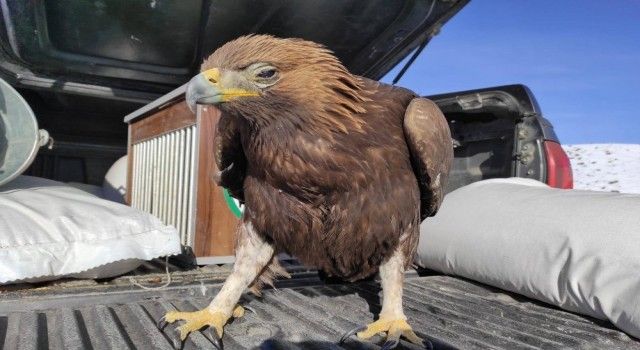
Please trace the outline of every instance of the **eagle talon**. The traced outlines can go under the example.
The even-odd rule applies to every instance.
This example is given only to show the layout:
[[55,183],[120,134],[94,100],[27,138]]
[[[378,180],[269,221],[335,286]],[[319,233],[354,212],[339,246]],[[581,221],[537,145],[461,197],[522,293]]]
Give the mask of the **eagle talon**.
[[338,345],[339,345],[343,344],[346,340],[357,333],[361,332],[367,329],[367,326],[365,325],[359,325],[346,332],[340,339],[338,343]]
[[160,318],[156,324],[156,325],[159,330],[163,330],[166,326],[168,323],[165,318],[164,315],[161,319]]
[[223,328],[230,316],[218,311],[212,311],[207,308],[193,312],[187,312],[169,311],[162,319],[167,323],[173,323],[180,320],[187,321],[183,324],[176,328],[180,335],[180,339],[183,341],[187,338],[188,334],[192,332],[208,326],[212,328],[218,337],[221,337],[223,333]]
[[435,348],[433,344],[430,340],[426,339],[425,339],[422,344],[424,348],[424,349],[429,350],[433,350]]
[[213,332],[213,339],[211,339],[212,341],[213,346],[218,350],[224,350],[224,346],[222,340],[218,335],[216,331]]
[[399,343],[399,338],[395,339],[385,341],[385,342],[381,348],[381,350],[390,350],[396,348]]
[[380,318],[380,319],[368,325],[364,331],[356,333],[359,339],[368,339],[379,333],[386,333],[387,339],[382,348],[382,349],[387,350],[395,348],[398,344],[401,336],[405,338],[410,342],[417,345],[423,345],[423,340],[416,335],[405,319],[392,319]]

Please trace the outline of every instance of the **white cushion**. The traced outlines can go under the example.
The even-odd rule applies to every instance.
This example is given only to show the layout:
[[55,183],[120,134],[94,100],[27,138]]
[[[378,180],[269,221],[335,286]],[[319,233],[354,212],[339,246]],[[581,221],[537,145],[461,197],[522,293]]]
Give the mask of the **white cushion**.
[[416,263],[423,267],[468,278],[552,304],[567,310],[610,321],[624,331],[636,337],[640,337],[640,195],[554,189],[533,180],[509,179],[481,181],[459,189],[447,195],[437,215],[423,222]]
[[55,181],[25,176],[21,176],[0,188],[0,283],[54,279],[65,276],[103,278],[123,273],[136,267],[143,260],[180,253],[179,235],[175,229],[164,225],[155,217],[127,206],[98,198],[83,191]]

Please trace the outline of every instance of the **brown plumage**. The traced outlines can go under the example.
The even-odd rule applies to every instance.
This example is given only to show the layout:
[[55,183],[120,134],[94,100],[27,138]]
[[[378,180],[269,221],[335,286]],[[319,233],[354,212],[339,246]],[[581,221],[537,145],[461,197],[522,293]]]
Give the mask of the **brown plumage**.
[[381,332],[387,332],[389,342],[394,345],[401,336],[418,345],[421,341],[408,324],[402,308],[402,287],[404,270],[411,263],[417,244],[421,219],[434,214],[441,203],[452,156],[452,145],[448,125],[436,105],[408,90],[383,84],[350,74],[330,51],[318,44],[297,39],[280,39],[269,36],[256,35],[243,37],[224,45],[205,61],[202,72],[192,79],[187,86],[186,99],[192,110],[197,103],[217,105],[222,112],[217,129],[214,152],[219,173],[215,180],[247,205],[239,226],[234,269],[208,308],[195,312],[168,312],[165,317],[166,322],[187,321],[180,328],[182,340],[190,332],[208,325],[214,327],[220,337],[228,319],[243,312],[236,305],[243,291],[253,283],[254,291],[264,284],[271,284],[273,277],[284,274],[274,255],[280,251],[292,254],[306,264],[316,266],[330,275],[352,281],[380,272],[383,296],[380,318],[357,335],[365,340]]
[[252,223],[257,233],[281,251],[294,255],[304,263],[315,266],[334,276],[355,280],[374,274],[382,263],[399,245],[407,257],[412,257],[417,245],[420,220],[435,213],[442,199],[452,155],[449,128],[436,105],[408,90],[383,84],[350,74],[329,50],[317,44],[297,39],[279,39],[262,35],[243,37],[224,45],[203,63],[202,69],[240,70],[256,62],[269,62],[279,70],[279,82],[262,92],[260,97],[240,99],[218,105],[223,114],[218,127],[216,158],[219,169],[224,169],[218,182],[247,205],[242,221]]

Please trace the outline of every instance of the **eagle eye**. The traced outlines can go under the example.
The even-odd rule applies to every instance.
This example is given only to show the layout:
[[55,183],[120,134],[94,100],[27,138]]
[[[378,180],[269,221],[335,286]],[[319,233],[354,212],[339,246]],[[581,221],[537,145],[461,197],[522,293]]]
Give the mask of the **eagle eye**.
[[251,65],[247,67],[244,71],[247,77],[254,85],[260,89],[265,89],[277,83],[279,79],[279,71],[276,67],[271,64],[264,62],[259,62]]
[[267,70],[263,70],[258,73],[257,76],[258,77],[266,79],[271,78],[276,74],[276,70],[274,69],[265,69]]

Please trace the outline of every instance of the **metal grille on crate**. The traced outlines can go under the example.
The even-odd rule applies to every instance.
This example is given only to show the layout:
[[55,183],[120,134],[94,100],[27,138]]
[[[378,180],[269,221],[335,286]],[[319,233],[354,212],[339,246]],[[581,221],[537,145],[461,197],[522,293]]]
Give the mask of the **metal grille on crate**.
[[195,190],[197,146],[197,125],[193,125],[133,144],[133,162],[131,206],[153,214],[166,224],[177,228],[181,236],[181,241],[183,245],[193,246]]

